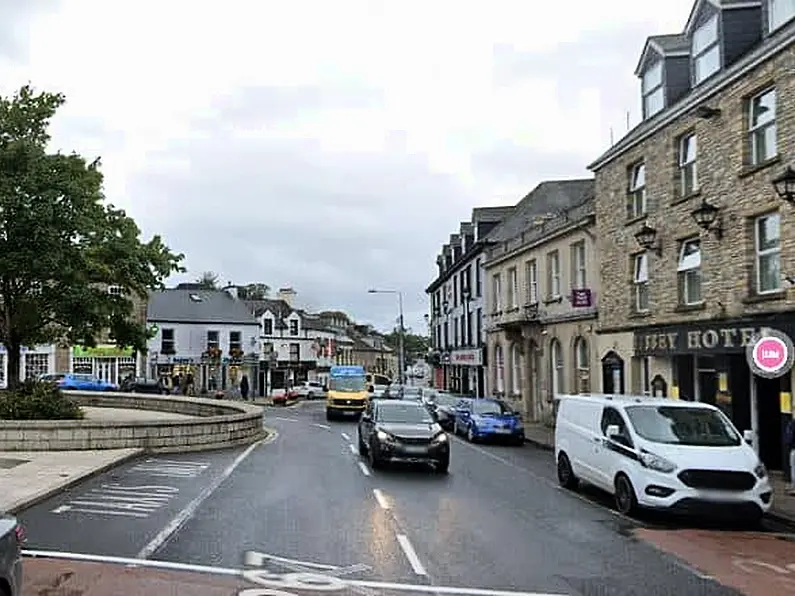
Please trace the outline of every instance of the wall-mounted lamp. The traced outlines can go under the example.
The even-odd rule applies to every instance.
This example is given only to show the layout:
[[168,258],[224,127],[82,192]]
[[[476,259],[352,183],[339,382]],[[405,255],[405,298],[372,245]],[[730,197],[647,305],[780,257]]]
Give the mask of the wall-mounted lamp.
[[705,119],[711,119],[720,116],[721,112],[720,108],[716,108],[706,105],[700,105],[695,109],[695,114],[698,118]]
[[788,166],[782,174],[772,180],[772,183],[778,195],[782,200],[795,205],[795,171],[792,167]]
[[449,304],[448,300],[445,299],[443,303],[442,303],[444,314],[449,314],[450,310],[449,308]]
[[661,243],[654,244],[657,238],[657,230],[644,223],[643,227],[635,234],[635,238],[639,246],[646,250],[654,252],[658,257],[662,257],[662,247]]
[[699,206],[691,212],[691,216],[696,223],[704,230],[713,233],[718,240],[721,240],[723,234],[722,219],[719,208],[711,204],[705,198]]

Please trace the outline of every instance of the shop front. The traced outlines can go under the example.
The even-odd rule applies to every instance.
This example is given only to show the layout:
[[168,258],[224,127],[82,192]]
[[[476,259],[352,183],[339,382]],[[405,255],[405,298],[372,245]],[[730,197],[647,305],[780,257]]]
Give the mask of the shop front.
[[673,398],[706,402],[717,406],[729,416],[740,431],[752,429],[755,436],[754,446],[763,462],[771,469],[783,469],[785,462],[782,428],[785,419],[792,415],[791,395],[792,391],[792,377],[789,370],[771,379],[754,373],[748,359],[749,348],[767,330],[775,330],[791,338],[795,336],[795,313],[771,316],[664,326],[636,331],[634,335],[635,357],[642,361],[645,376],[652,376],[643,383],[651,388],[651,393]]
[[449,377],[450,391],[464,395],[484,396],[483,350],[479,348],[470,349],[460,349],[451,351],[449,355],[449,365],[450,373]]
[[113,345],[101,345],[93,347],[76,346],[72,348],[70,372],[80,374],[89,374],[108,382],[118,384],[128,376],[138,376],[137,354],[130,348],[123,348]]
[[[40,345],[32,348],[23,346],[21,349],[19,378],[23,380],[30,380],[38,378],[40,375],[55,372],[55,347],[51,345]],[[5,346],[0,343],[0,388],[7,389],[8,379],[8,356]]]

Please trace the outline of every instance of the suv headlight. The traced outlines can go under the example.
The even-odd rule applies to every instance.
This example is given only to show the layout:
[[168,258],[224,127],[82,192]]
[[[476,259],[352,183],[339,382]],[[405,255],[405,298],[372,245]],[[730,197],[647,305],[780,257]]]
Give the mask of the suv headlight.
[[382,430],[378,430],[376,434],[377,439],[382,442],[390,442],[394,441],[394,437],[388,433]]
[[765,465],[760,462],[755,468],[754,471],[755,474],[759,479],[763,479],[768,475]]
[[448,440],[447,434],[443,432],[442,432],[438,434],[432,439],[432,443],[437,444],[439,444],[447,442]]
[[641,464],[646,467],[653,470],[665,473],[671,473],[676,469],[676,465],[670,461],[662,457],[646,451],[640,453]]

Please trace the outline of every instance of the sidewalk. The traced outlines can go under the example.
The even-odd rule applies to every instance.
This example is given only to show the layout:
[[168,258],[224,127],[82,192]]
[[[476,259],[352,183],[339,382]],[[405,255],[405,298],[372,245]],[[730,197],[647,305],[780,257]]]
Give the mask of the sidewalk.
[[0,510],[14,513],[36,504],[74,485],[87,478],[101,473],[142,453],[142,449],[115,449],[96,451],[52,451],[30,452],[0,452]]
[[[787,495],[787,486],[780,471],[772,471],[769,476],[774,490],[773,505],[771,512],[774,517],[779,517],[785,522],[795,524],[795,496]],[[539,423],[525,423],[525,429],[526,441],[538,448],[552,451],[554,447],[554,429]]]

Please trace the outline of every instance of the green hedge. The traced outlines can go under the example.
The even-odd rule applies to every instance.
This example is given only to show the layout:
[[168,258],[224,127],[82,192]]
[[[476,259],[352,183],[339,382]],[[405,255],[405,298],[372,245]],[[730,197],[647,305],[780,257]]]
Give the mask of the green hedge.
[[0,420],[69,420],[80,419],[84,418],[84,413],[78,405],[62,393],[59,388],[51,383],[32,381],[26,381],[14,391],[7,391],[0,394]]

